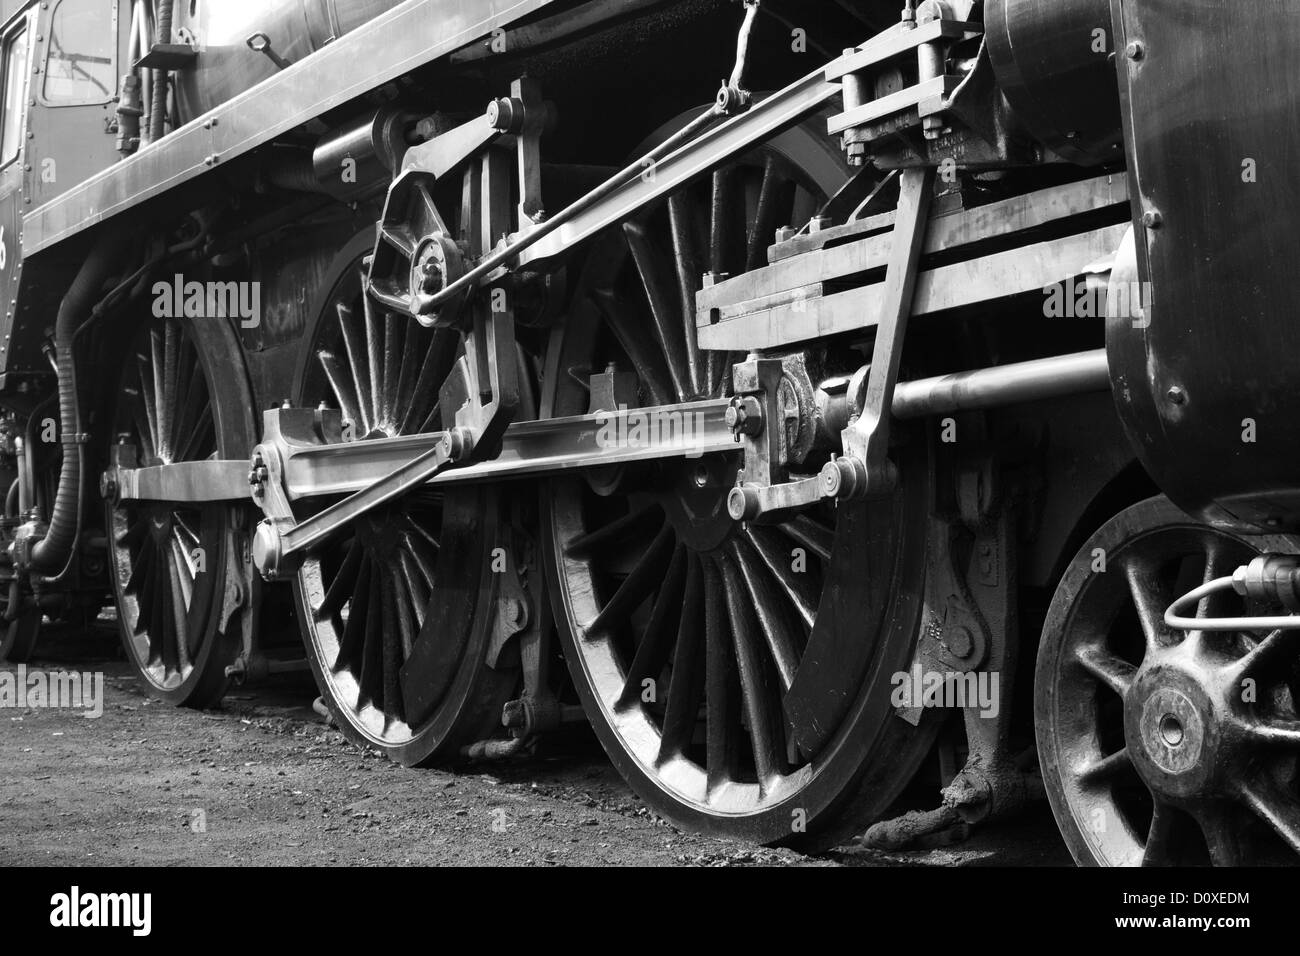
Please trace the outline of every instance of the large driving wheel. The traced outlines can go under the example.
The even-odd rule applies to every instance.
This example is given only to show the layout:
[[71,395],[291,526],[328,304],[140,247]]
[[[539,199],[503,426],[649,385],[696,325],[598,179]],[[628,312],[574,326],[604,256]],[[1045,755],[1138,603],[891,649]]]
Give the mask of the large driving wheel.
[[[1086,543],[1059,584],[1045,624],[1036,671],[1035,720],[1043,776],[1058,825],[1077,862],[1092,865],[1132,865],[1297,863],[1300,839],[1300,630],[1240,633],[1172,630],[1164,624],[1165,609],[1199,584],[1227,575],[1262,551],[1294,553],[1296,541],[1282,538],[1249,538],[1198,524],[1162,497],[1134,505],[1111,520]],[[1229,593],[1206,598],[1197,615],[1220,617],[1271,613]]]
[[[428,486],[366,516],[305,562],[293,586],[306,651],[322,695],[344,731],[353,741],[378,748],[408,766],[456,754],[458,747],[492,736],[501,726],[502,708],[519,682],[519,669],[489,658],[499,574],[513,558],[496,491],[478,486],[450,487]],[[340,254],[307,338],[295,392],[300,405],[338,408],[357,441],[441,430],[456,410],[439,408],[439,389],[454,371],[461,352],[460,334],[450,329],[425,329],[408,316],[385,313],[364,299],[361,258],[370,251],[374,236],[367,232]],[[302,516],[337,499],[318,499],[300,505]]]
[[[226,667],[235,660],[241,639],[236,612],[245,605],[250,583],[236,536],[243,534],[242,504],[179,505],[167,502],[108,502],[106,509],[118,619],[127,655],[151,694],[178,705],[205,707],[217,703],[227,686]],[[113,421],[119,456],[133,457],[138,466],[246,457],[251,447],[253,405],[239,347],[232,331],[220,321],[153,318],[138,327],[122,362]]]
[[[912,775],[933,738],[891,713],[889,678],[909,665],[917,633],[924,575],[923,531],[929,485],[914,448],[899,451],[903,478],[897,495],[875,503],[816,507],[777,525],[741,527],[729,518],[724,500],[736,477],[739,458],[732,454],[627,466],[549,482],[542,519],[555,608],[567,663],[588,716],[610,757],[631,785],[659,813],[692,829],[762,842],[832,843],[883,813]],[[799,128],[670,197],[661,207],[624,225],[591,253],[563,330],[548,409],[555,416],[588,412],[585,376],[611,365],[638,373],[641,406],[720,396],[729,390],[731,357],[696,349],[692,300],[705,270],[737,274],[762,263],[776,226],[803,223],[846,175],[838,157],[816,131]]]

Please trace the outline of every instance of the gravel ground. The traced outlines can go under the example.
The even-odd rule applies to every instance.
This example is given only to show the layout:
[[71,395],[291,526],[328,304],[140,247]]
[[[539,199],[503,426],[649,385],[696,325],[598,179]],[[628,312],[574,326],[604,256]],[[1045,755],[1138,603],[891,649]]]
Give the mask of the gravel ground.
[[464,767],[458,772],[401,768],[326,727],[310,707],[314,695],[309,679],[287,678],[233,691],[220,711],[183,711],[147,699],[107,640],[58,641],[33,667],[103,672],[105,680],[104,716],[91,720],[72,710],[0,708],[0,865],[560,865],[896,865],[1065,864],[1069,861],[1044,806],[1014,824],[984,831],[958,847],[887,855],[850,846],[816,858],[783,849],[766,849],[684,833],[651,813],[623,783],[586,732],[551,742],[536,757]]

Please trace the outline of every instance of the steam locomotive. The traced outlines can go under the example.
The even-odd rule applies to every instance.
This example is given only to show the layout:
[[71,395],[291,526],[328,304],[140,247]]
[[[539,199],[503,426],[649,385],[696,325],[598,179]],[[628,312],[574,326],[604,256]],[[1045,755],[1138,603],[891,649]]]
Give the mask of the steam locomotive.
[[[1300,194],[1289,177],[1300,13],[1282,0],[865,0],[812,4],[795,0],[2,0],[0,146],[0,462],[9,489],[1,522],[5,656],[25,660],[48,624],[116,616],[126,654],[151,694],[181,706],[212,706],[234,680],[308,667],[341,730],[405,765],[512,756],[568,722],[588,721],[621,774],[654,811],[687,827],[760,842],[826,847],[855,833],[884,848],[1012,815],[1045,792],[1067,845],[1080,864],[1293,862],[1300,851],[1300,506],[1289,308]],[[908,786],[934,808],[896,818]]]

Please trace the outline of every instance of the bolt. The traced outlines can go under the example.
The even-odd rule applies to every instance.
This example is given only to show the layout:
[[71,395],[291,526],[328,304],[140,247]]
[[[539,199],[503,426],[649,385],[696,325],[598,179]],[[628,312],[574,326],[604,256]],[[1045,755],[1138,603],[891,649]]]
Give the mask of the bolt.
[[1142,42],[1135,40],[1129,43],[1126,48],[1126,55],[1131,59],[1136,61],[1142,59],[1145,54],[1145,48]]
[[831,226],[831,220],[828,216],[813,216],[809,223],[809,230],[810,234],[819,232]]
[[1157,229],[1161,227],[1163,223],[1163,217],[1157,210],[1145,211],[1142,217],[1142,221],[1145,226],[1150,229]]
[[756,435],[762,431],[762,409],[757,399],[751,396],[738,396],[733,398],[725,414],[725,422],[738,439],[741,434]]
[[1169,402],[1175,405],[1184,405],[1187,400],[1187,395],[1184,389],[1180,386],[1175,385],[1170,387],[1167,392],[1167,398]]

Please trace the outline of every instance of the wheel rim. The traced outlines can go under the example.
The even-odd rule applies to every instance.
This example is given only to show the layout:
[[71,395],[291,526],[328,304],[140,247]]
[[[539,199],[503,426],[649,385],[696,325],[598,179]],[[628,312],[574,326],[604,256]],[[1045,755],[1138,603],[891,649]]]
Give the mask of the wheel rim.
[[[738,528],[728,517],[724,497],[735,481],[738,457],[727,455],[635,466],[549,482],[544,528],[556,608],[570,671],[606,750],[638,792],[664,814],[691,827],[767,842],[809,840],[855,799],[854,826],[884,809],[910,777],[928,745],[928,736],[888,716],[888,675],[907,666],[916,632],[920,588],[899,586],[924,577],[914,530],[923,525],[925,472],[905,462],[905,492],[890,501],[867,505],[820,506],[775,526]],[[581,373],[614,362],[639,373],[642,405],[723,395],[729,359],[693,352],[693,294],[704,262],[716,272],[739,272],[765,258],[767,238],[792,210],[812,212],[829,188],[801,173],[797,160],[816,139],[794,130],[777,144],[674,195],[659,210],[622,228],[624,243],[599,243],[584,272],[566,327],[550,404],[555,416],[588,411]],[[832,686],[833,707],[808,706],[809,698]],[[843,680],[827,678],[845,651]],[[869,565],[876,574],[867,587],[859,577]]]
[[[1118,515],[1088,543],[1057,589],[1045,626],[1035,689],[1039,748],[1053,810],[1077,860],[1105,865],[1293,863],[1300,850],[1300,725],[1295,705],[1300,687],[1300,631],[1259,634],[1174,631],[1163,624],[1164,611],[1174,599],[1204,581],[1227,575],[1263,550],[1292,552],[1294,543],[1282,538],[1249,539],[1199,525],[1161,498]],[[1268,612],[1230,594],[1206,599],[1198,614],[1218,616]]]
[[[295,580],[295,594],[305,645],[321,691],[345,731],[356,740],[378,747],[402,763],[413,764],[453,753],[458,746],[490,735],[500,724],[501,707],[517,683],[517,668],[490,666],[485,659],[496,592],[495,575],[485,573],[503,542],[497,523],[498,500],[494,492],[474,488],[440,489],[425,487],[369,514],[321,550],[308,556]],[[299,404],[337,407],[359,441],[442,429],[444,420],[437,395],[458,361],[460,340],[455,330],[426,330],[407,316],[380,315],[362,294],[360,257],[371,243],[366,238],[339,256],[343,265],[322,302],[295,389]],[[323,499],[300,511],[329,504]]]
[[[235,644],[220,631],[230,616],[223,613],[232,532],[232,509],[220,504],[193,506],[162,502],[131,502],[107,507],[118,614],[127,655],[153,693],[180,705],[206,706],[218,700],[226,684],[225,668],[233,659]],[[239,347],[214,329],[197,342],[194,328],[172,319],[154,319],[140,327],[127,352],[120,381],[113,429],[119,440],[134,448],[140,466],[247,455],[247,387],[239,375]]]

